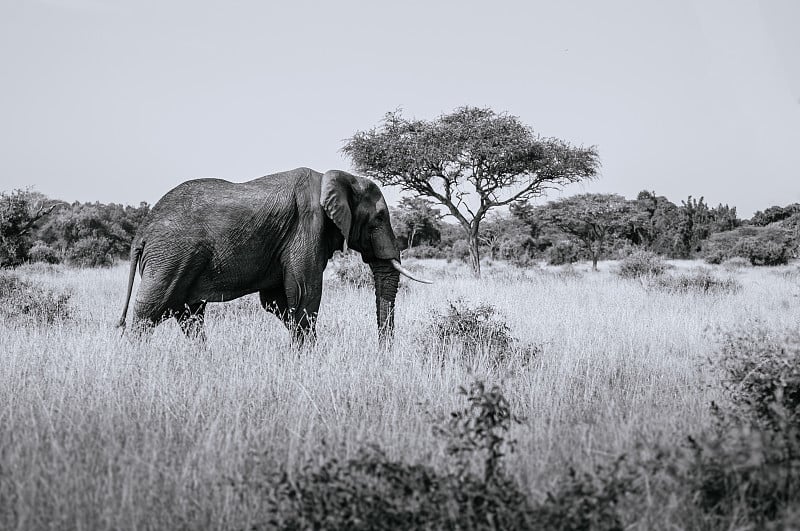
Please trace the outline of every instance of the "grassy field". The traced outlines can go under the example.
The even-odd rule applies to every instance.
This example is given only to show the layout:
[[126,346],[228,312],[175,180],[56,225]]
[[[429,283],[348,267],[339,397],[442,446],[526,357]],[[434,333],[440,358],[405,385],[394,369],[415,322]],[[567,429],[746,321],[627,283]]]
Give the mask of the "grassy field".
[[[99,270],[27,267],[17,274],[44,286],[70,292],[71,318],[48,326],[0,316],[0,527],[26,529],[247,528],[257,519],[258,503],[233,487],[257,467],[285,463],[291,473],[308,461],[329,456],[352,457],[366,444],[379,444],[392,459],[446,468],[443,441],[432,433],[435,419],[464,406],[458,388],[478,378],[501,387],[515,413],[526,419],[509,433],[518,441],[516,452],[505,458],[509,471],[532,499],[542,499],[570,466],[582,471],[651,443],[677,444],[710,423],[709,405],[720,390],[705,361],[714,356],[722,332],[756,325],[780,331],[800,324],[800,276],[797,266],[714,271],[721,277],[734,277],[742,286],[738,291],[718,293],[664,291],[615,275],[615,262],[601,263],[601,272],[539,268],[526,272],[498,264],[486,267],[482,281],[473,280],[464,267],[433,261],[410,263],[436,280],[434,285],[405,284],[398,293],[396,338],[391,350],[377,348],[373,291],[328,282],[323,298],[316,344],[298,352],[291,349],[288,334],[276,318],[262,310],[253,296],[208,307],[208,343],[204,348],[184,338],[173,321],[162,325],[147,343],[132,343],[114,328],[123,300],[128,265]],[[463,360],[456,349],[442,361],[435,353],[449,347],[429,337],[432,312],[442,311],[458,297],[469,303],[487,302],[496,307],[518,341],[538,350],[528,365],[517,359],[495,366],[484,356]],[[675,263],[680,271],[700,263]]]

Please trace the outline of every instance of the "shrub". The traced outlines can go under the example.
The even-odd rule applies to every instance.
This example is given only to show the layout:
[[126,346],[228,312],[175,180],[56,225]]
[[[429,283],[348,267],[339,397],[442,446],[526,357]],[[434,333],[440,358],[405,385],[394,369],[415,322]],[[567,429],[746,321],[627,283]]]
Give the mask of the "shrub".
[[489,482],[503,474],[502,459],[506,452],[513,453],[516,441],[507,439],[507,435],[512,425],[521,423],[521,419],[512,414],[509,403],[498,386],[494,386],[487,390],[483,381],[477,380],[471,384],[469,388],[459,387],[459,393],[466,397],[468,404],[466,408],[453,412],[434,429],[434,433],[444,438],[447,442],[446,454],[455,457],[462,474],[469,471],[472,456],[482,456],[483,469],[482,474],[484,481]]
[[662,470],[682,491],[684,512],[698,511],[704,521],[699,527],[712,529],[755,528],[786,529],[785,524],[796,521],[800,504],[800,364],[800,339],[796,332],[780,338],[763,330],[756,329],[743,332],[730,333],[725,336],[718,356],[710,361],[722,379],[723,403],[711,405],[716,422],[711,429],[697,436],[688,438],[688,444],[664,464]]
[[533,345],[522,345],[512,336],[510,328],[498,313],[495,307],[487,303],[482,303],[472,306],[460,298],[454,301],[448,301],[449,308],[443,313],[435,311],[431,313],[428,334],[440,342],[434,345],[428,345],[428,351],[436,349],[439,356],[443,355],[441,343],[460,343],[465,361],[470,362],[482,353],[488,356],[491,364],[497,365],[514,360],[519,362],[522,366],[527,365],[534,356],[540,352],[540,347]]
[[559,265],[570,264],[576,262],[580,259],[579,248],[571,242],[565,241],[567,242],[562,241],[555,244],[547,249],[546,254],[547,261],[549,265]]
[[67,250],[66,257],[68,264],[79,267],[104,267],[112,265],[112,257],[113,245],[111,241],[104,237],[88,237],[77,241],[72,247]]
[[358,288],[371,287],[374,281],[372,273],[369,267],[363,262],[358,254],[353,252],[344,253],[337,251],[331,260],[332,277],[334,281],[342,285]]
[[619,271],[619,275],[624,278],[656,277],[662,275],[668,267],[660,256],[652,252],[643,250],[639,250],[632,253],[621,261]]
[[774,522],[787,507],[795,506],[800,498],[800,467],[795,456],[800,449],[800,439],[796,430],[791,434],[777,431],[758,429],[748,422],[736,419],[723,429],[706,433],[697,438],[689,438],[688,455],[679,463],[683,466],[675,475],[694,505],[708,517],[713,528],[723,528],[744,527],[744,523],[756,524],[756,528],[763,529],[767,523]]
[[719,357],[715,363],[722,375],[723,387],[729,400],[737,409],[737,414],[744,414],[763,425],[776,429],[781,428],[781,422],[790,422],[800,430],[800,335],[796,332],[779,338],[763,329],[756,329],[728,334],[723,340]]
[[[482,382],[474,382],[469,389],[460,389],[470,403],[465,410],[454,412],[438,432],[448,443],[448,454],[458,456],[456,470],[440,471],[428,466],[392,460],[378,446],[363,448],[355,457],[344,461],[330,456],[320,464],[309,461],[291,478],[282,464],[271,470],[254,470],[262,476],[234,481],[234,487],[244,495],[257,492],[267,515],[254,529],[431,529],[533,529],[535,524],[529,499],[516,482],[509,478],[502,466],[503,448],[513,452],[513,446],[506,446],[506,435],[512,423],[518,420],[511,413],[506,399],[497,386],[487,390]],[[468,455],[484,458],[484,474],[476,475],[467,469]]]
[[50,264],[57,264],[61,262],[61,255],[54,249],[41,240],[37,240],[28,252],[28,259],[32,262],[38,262]]
[[753,266],[770,266],[786,264],[791,257],[795,244],[789,231],[779,227],[761,227],[747,226],[731,231],[713,234],[705,246],[705,260],[710,263],[719,264],[732,257],[739,257],[747,259]]
[[578,473],[571,467],[565,476],[559,479],[556,489],[552,492],[548,492],[546,500],[534,509],[534,518],[541,529],[553,529],[574,530],[581,529],[622,530],[627,528],[623,525],[622,504],[624,498],[639,491],[635,484],[635,475],[624,464],[624,460],[620,457],[610,466],[598,466],[591,472]]
[[789,248],[786,244],[772,241],[754,240],[747,240],[740,243],[735,250],[738,256],[743,256],[750,260],[751,264],[755,266],[768,266],[783,265],[787,264],[790,256]]
[[51,290],[45,289],[23,279],[12,273],[0,272],[0,314],[8,318],[50,324],[68,319],[70,315],[69,299],[70,295],[66,293],[57,293]]

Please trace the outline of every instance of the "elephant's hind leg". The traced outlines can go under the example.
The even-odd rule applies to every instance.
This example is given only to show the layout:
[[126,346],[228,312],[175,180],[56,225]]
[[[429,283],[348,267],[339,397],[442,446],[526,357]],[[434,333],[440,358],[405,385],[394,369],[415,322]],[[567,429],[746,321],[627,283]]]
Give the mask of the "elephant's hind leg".
[[181,329],[186,336],[191,339],[197,339],[204,342],[206,338],[204,323],[205,302],[201,302],[188,305],[182,310],[175,313],[175,317]]
[[[187,308],[195,314],[201,309],[200,303],[188,304],[188,294],[200,271],[204,269],[207,260],[203,255],[183,253],[178,253],[168,258],[157,261],[151,258],[151,264],[144,269],[134,305],[134,320],[153,327],[173,316],[181,323],[180,316]],[[156,256],[163,257],[163,252]],[[203,312],[200,310],[201,322]]]

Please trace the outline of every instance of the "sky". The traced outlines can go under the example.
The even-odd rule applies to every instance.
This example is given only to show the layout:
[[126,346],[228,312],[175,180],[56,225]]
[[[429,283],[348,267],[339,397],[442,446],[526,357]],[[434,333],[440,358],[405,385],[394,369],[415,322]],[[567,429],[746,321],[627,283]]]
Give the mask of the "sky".
[[[57,199],[135,204],[156,201],[179,182],[202,176],[241,181],[305,165],[320,171],[353,168],[340,151],[346,137],[378,125],[386,112],[402,108],[404,116],[431,119],[467,104],[515,115],[543,136],[556,136],[578,145],[596,145],[603,165],[598,180],[569,186],[561,194],[600,192],[635,197],[640,190],[651,190],[679,204],[689,195],[735,206],[743,218],[769,206],[800,202],[800,6],[796,0],[678,0],[670,2],[643,0],[488,1],[241,1],[0,0],[0,190],[29,187]],[[397,191],[384,190],[390,202],[397,200]]]

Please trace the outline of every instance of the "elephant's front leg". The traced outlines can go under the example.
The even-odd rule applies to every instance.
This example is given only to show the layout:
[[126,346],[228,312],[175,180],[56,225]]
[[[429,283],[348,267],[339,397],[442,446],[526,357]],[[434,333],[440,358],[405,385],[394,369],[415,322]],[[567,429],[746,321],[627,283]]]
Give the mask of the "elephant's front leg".
[[304,275],[289,272],[285,274],[284,283],[284,288],[287,304],[287,317],[284,322],[292,333],[293,340],[301,346],[306,339],[314,340],[316,335],[315,327],[321,300],[322,286],[322,278],[321,271],[318,275],[314,272]]
[[[319,308],[319,302],[313,310],[313,319],[308,318],[308,308],[303,312],[298,312],[296,291],[284,286],[278,288],[269,290],[262,290],[259,292],[261,304],[265,310],[274,314],[281,320],[292,335],[292,341],[300,347],[307,337],[313,338],[315,334],[314,322]],[[291,292],[292,300],[295,302],[290,306],[287,290]]]

